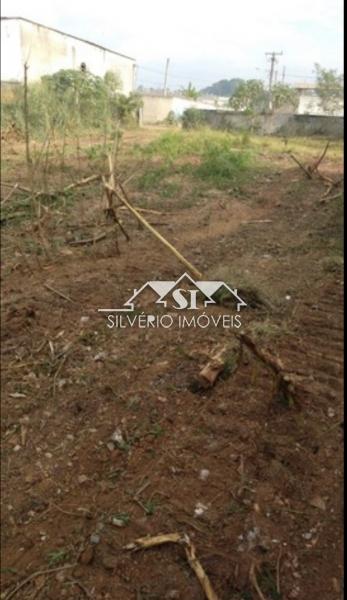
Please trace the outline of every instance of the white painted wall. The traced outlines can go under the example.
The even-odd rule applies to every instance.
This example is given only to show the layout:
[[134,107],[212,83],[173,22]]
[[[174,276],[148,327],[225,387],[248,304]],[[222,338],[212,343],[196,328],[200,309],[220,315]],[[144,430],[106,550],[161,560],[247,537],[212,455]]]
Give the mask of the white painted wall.
[[193,108],[209,110],[215,110],[216,107],[209,103],[197,100],[190,100],[185,98],[177,97],[172,97],[172,104],[171,109],[177,117],[181,117],[184,111],[189,108]]
[[194,107],[198,109],[215,110],[215,106],[210,103],[205,103],[198,100],[196,101],[177,96],[163,96],[146,94],[142,95],[143,105],[141,112],[141,119],[143,124],[157,123],[165,120],[170,112],[174,113],[176,117],[181,117],[186,109]]
[[[295,114],[321,115],[325,115],[327,114],[320,105],[320,100],[318,94],[313,90],[304,90],[300,91],[298,107]],[[332,116],[344,116],[343,103],[341,103],[341,108],[333,112]]]
[[61,69],[79,69],[81,64],[85,62],[87,70],[96,75],[102,76],[108,71],[115,71],[119,76],[122,83],[122,92],[127,94],[133,90],[135,61],[73,37],[21,19],[1,20],[1,81],[22,80],[24,63],[28,62],[28,82],[39,80],[41,76],[53,73]]
[[11,21],[1,20],[1,81],[21,81],[23,78],[23,66],[20,36],[20,28],[19,21]]

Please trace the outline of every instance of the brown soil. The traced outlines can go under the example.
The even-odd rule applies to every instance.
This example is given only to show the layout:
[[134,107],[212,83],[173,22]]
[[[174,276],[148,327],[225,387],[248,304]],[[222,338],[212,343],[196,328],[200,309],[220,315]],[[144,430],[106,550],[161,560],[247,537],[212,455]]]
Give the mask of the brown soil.
[[[260,598],[248,575],[253,563],[265,599],[339,600],[342,595],[342,450],[343,428],[342,399],[342,275],[339,269],[325,267],[341,233],[339,199],[320,203],[325,188],[320,180],[307,181],[288,159],[280,160],[269,154],[265,170],[243,186],[240,195],[209,189],[190,206],[182,207],[182,196],[164,201],[154,191],[147,194],[147,204],[165,212],[149,219],[195,266],[211,278],[219,273],[244,276],[265,293],[273,308],[246,309],[243,314],[243,328],[254,333],[259,324],[258,344],[279,358],[287,371],[295,374],[297,385],[295,406],[286,406],[275,400],[272,373],[247,351],[236,373],[219,378],[213,389],[197,393],[191,383],[216,347],[229,343],[234,333],[221,329],[108,329],[98,307],[121,306],[146,280],[178,278],[184,271],[175,258],[124,212],[123,221],[132,238],[128,244],[120,238],[120,257],[110,239],[90,247],[70,247],[61,241],[76,234],[74,226],[93,223],[100,208],[100,189],[81,190],[68,217],[48,214],[43,223],[43,239],[31,223],[5,227],[4,239],[2,341],[3,386],[2,429],[3,490],[2,507],[3,592],[6,599],[19,582],[37,571],[78,563],[69,569],[35,576],[16,594],[16,598],[122,600],[203,600],[204,594],[180,547],[171,545],[129,553],[123,547],[141,536],[175,532],[187,533],[196,546],[197,554],[220,600],[247,600]],[[341,176],[339,163],[325,160],[326,173]],[[112,447],[111,438],[117,428],[123,433],[124,445]],[[31,238],[41,247],[35,256],[25,244]],[[71,298],[69,302],[44,287],[45,282]],[[198,502],[208,507],[200,517],[193,516]],[[112,518],[123,519],[124,527],[114,526]],[[132,141],[141,140],[141,133],[131,132]],[[136,199],[139,193],[129,185],[130,195]],[[201,470],[209,470],[206,481],[200,478]],[[15,156],[11,180],[16,181]],[[228,313],[228,309],[220,307],[213,311]]]

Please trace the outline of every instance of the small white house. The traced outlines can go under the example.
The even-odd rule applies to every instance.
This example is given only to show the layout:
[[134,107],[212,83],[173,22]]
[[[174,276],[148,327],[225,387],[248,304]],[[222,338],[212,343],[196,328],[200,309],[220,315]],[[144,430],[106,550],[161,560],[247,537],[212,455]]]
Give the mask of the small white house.
[[[321,106],[315,83],[300,83],[293,86],[297,91],[299,96],[299,103],[296,112],[298,114],[321,115],[325,115],[327,114]],[[333,116],[343,116],[344,112],[343,108],[343,104],[341,101],[341,107],[335,111],[334,110]]]
[[1,17],[1,82],[12,83],[23,81],[25,62],[28,66],[27,74],[29,83],[38,80],[44,75],[51,74],[61,69],[80,69],[87,70],[96,76],[102,76],[108,71],[112,71],[118,74],[122,83],[122,93],[127,95],[134,90],[135,68],[135,59],[106,48],[94,43],[43,25],[21,17]]

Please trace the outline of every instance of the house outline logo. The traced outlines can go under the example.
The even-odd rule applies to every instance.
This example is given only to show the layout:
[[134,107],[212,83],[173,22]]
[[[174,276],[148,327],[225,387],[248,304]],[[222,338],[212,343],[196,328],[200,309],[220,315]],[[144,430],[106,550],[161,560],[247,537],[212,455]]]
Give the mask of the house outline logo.
[[[232,288],[223,281],[195,281],[190,275],[185,272],[175,281],[164,281],[156,280],[148,281],[138,289],[134,289],[133,293],[128,300],[124,303],[122,308],[98,309],[98,312],[110,313],[114,312],[119,313],[125,312],[130,313],[135,310],[135,299],[148,287],[157,294],[158,298],[154,304],[161,305],[167,309],[168,305],[167,295],[176,290],[180,291],[187,291],[177,287],[184,280],[188,280],[191,285],[195,287],[195,301],[197,292],[202,292],[204,299],[204,307],[211,305],[216,305],[217,303],[212,297],[215,293],[223,287],[235,298],[237,305],[237,313],[243,307],[247,306],[246,302],[240,297],[236,288]],[[178,310],[185,308],[192,309],[199,308],[193,302],[193,306],[170,306]],[[180,299],[178,295],[175,299],[179,304]],[[191,289],[191,302],[193,297]]]

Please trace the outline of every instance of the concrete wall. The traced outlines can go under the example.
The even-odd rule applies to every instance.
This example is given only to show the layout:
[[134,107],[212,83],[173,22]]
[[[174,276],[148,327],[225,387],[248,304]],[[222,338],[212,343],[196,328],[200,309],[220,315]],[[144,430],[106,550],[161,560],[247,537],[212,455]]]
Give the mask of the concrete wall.
[[170,112],[174,113],[176,117],[181,117],[183,113],[186,109],[194,107],[200,110],[214,110],[213,105],[196,100],[196,101],[187,99],[179,96],[164,96],[145,94],[142,97],[143,102],[142,115],[141,120],[143,124],[152,124],[164,121]]
[[169,113],[172,109],[172,97],[157,96],[151,95],[143,95],[142,97],[143,105],[141,111],[141,122],[144,124],[153,124],[165,120]]
[[34,23],[20,19],[2,19],[1,24],[1,81],[22,81],[25,61],[29,64],[28,75],[29,82],[39,80],[41,76],[53,73],[61,69],[80,69],[81,63],[85,63],[87,70],[95,75],[102,76],[108,71],[113,71],[118,74],[122,82],[122,92],[127,94],[133,90],[135,61],[92,44]]
[[23,81],[23,68],[24,63],[22,59],[20,32],[20,25],[19,21],[5,20],[1,20],[1,81]]
[[284,114],[248,116],[243,113],[213,110],[207,111],[203,110],[201,113],[205,122],[213,128],[241,131],[246,130],[261,134],[291,136],[307,136],[316,135],[334,138],[343,138],[344,132],[344,117],[309,115]]

